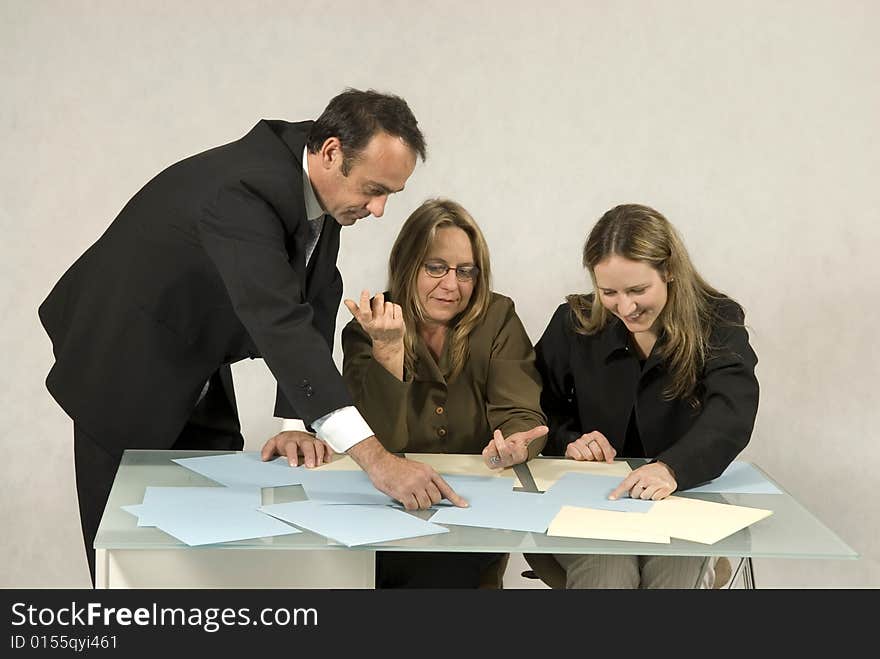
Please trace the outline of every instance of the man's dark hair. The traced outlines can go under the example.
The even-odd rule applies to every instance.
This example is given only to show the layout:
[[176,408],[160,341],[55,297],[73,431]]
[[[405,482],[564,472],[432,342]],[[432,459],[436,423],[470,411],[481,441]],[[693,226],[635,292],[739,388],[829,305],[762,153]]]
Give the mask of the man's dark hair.
[[352,163],[374,135],[380,130],[400,138],[425,161],[426,145],[416,119],[405,101],[398,96],[379,93],[374,90],[363,91],[349,88],[332,99],[310,130],[307,141],[308,152],[317,153],[328,138],[337,137],[342,145],[344,157],[342,167],[342,174],[347,176]]

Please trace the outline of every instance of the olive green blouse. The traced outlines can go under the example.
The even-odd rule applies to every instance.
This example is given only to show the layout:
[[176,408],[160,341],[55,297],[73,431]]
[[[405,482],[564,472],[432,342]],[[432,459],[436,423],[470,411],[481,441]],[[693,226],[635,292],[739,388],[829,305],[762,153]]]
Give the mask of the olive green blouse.
[[[372,358],[372,341],[354,318],[341,332],[344,355],[343,376],[358,408],[385,448],[393,452],[450,453],[479,454],[492,438],[493,431],[500,428],[506,439],[512,434],[547,424],[540,406],[541,380],[534,363],[535,356],[531,342],[509,298],[493,292],[485,319],[469,336],[469,355],[460,374],[451,381],[446,378],[451,369],[448,340],[438,364],[422,340],[416,340],[416,360],[411,372],[405,369],[404,381],[400,381]],[[529,444],[529,458],[536,456],[545,445],[546,436]]]

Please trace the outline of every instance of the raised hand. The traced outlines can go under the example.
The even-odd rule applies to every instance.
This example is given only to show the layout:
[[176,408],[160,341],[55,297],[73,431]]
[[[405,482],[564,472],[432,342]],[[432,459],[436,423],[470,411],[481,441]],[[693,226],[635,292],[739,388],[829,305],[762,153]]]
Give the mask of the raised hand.
[[547,434],[548,428],[542,425],[529,430],[511,434],[506,440],[498,428],[493,432],[493,438],[482,451],[483,460],[490,469],[500,469],[528,461],[528,447],[531,442]]
[[361,293],[360,304],[356,304],[352,299],[345,299],[344,303],[363,329],[370,337],[374,343],[387,345],[402,344],[405,331],[405,327],[402,310],[400,305],[384,301],[384,294],[378,293],[371,301],[369,291],[365,289]]

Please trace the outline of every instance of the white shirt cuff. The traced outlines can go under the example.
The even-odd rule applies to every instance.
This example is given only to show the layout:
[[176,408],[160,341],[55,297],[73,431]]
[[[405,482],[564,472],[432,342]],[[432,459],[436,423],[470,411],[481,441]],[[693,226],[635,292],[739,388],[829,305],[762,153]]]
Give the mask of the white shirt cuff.
[[[349,406],[332,412],[318,419],[312,424],[316,431],[317,436],[325,441],[338,453],[345,453],[354,445],[374,434],[369,426],[355,407]],[[301,419],[291,419],[283,418],[281,432],[292,431],[309,432],[304,423]]]
[[334,411],[318,419],[312,423],[318,437],[328,443],[332,449],[338,453],[345,453],[356,444],[375,434],[354,406],[348,406]]

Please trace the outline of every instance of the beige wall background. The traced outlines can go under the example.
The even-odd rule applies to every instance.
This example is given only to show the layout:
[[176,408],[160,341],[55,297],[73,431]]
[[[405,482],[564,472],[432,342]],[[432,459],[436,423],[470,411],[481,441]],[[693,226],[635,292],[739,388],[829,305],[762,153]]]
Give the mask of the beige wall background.
[[[578,258],[586,233],[603,211],[621,202],[655,205],[679,227],[702,274],[745,305],[759,362],[762,399],[756,430],[744,457],[755,461],[863,556],[860,561],[756,561],[758,586],[880,587],[880,551],[876,475],[880,469],[877,351],[880,209],[880,42],[876,39],[880,4],[868,1],[665,1],[339,0],[335,2],[223,1],[0,0],[0,236],[0,352],[4,359],[0,389],[0,586],[84,586],[88,578],[80,538],[73,476],[71,424],[42,385],[51,363],[51,347],[37,320],[36,308],[61,274],[100,235],[128,199],[155,173],[182,157],[240,137],[260,118],[313,119],[344,86],[392,91],[408,99],[429,141],[429,160],[390,203],[385,217],[344,230],[340,261],[347,296],[384,287],[387,252],[405,216],[427,196],[447,195],[463,203],[481,223],[492,251],[495,289],[513,297],[533,341],[565,294],[589,287]],[[234,367],[248,449],[258,448],[274,431],[272,379],[261,360]]]

